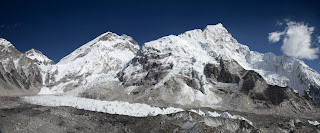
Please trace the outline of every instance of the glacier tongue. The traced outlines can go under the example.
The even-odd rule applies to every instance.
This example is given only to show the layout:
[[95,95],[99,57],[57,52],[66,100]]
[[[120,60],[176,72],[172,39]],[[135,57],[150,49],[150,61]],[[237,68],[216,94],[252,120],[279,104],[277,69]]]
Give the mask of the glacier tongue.
[[111,114],[115,114],[133,116],[139,117],[154,116],[161,114],[170,114],[179,112],[184,111],[183,109],[170,107],[166,108],[153,107],[145,104],[136,103],[132,103],[117,101],[103,101],[83,98],[70,96],[63,96],[45,95],[42,95],[38,96],[31,96],[23,97],[24,100],[29,103],[46,106],[69,106],[74,107],[79,109],[83,109],[87,110],[107,113]]

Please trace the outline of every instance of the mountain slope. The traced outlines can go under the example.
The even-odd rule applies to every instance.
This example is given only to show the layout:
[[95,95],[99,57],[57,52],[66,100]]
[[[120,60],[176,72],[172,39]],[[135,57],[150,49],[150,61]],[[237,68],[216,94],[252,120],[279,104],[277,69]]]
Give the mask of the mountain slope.
[[46,86],[41,93],[62,93],[66,91],[81,87],[84,88],[89,88],[95,86],[101,82],[112,80],[116,75],[120,69],[134,57],[140,46],[130,37],[125,35],[119,36],[116,34],[108,32],[101,35],[77,49],[70,54],[59,61],[56,65],[46,66],[42,67],[43,73],[47,73],[46,80]]
[[[38,65],[42,65],[53,64],[53,61],[50,60],[39,51],[33,49],[26,52],[22,53],[15,48],[10,42],[6,40],[1,38],[0,41],[0,91],[0,95],[10,96],[13,95],[23,95],[38,94],[39,90],[43,85],[42,80],[42,74],[39,69]],[[35,54],[45,60],[33,58]]]

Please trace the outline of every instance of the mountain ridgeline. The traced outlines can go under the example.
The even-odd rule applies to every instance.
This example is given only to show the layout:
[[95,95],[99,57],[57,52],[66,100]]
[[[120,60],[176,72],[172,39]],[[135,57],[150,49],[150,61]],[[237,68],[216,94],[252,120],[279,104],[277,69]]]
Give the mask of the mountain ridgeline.
[[179,35],[171,35],[146,43],[140,47],[134,39],[126,35],[119,35],[109,32],[103,34],[77,49],[56,64],[39,51],[32,49],[24,53],[19,52],[10,42],[4,39],[0,39],[0,95],[7,96],[46,94],[69,93],[82,97],[105,100],[114,100],[144,103],[156,106],[174,106],[186,108],[191,107],[204,107],[221,108],[226,110],[255,111],[259,113],[269,113],[285,111],[286,113],[310,112],[320,104],[320,77],[319,73],[310,68],[301,60],[285,56],[277,56],[271,53],[259,53],[251,50],[246,46],[239,43],[231,35],[220,23],[216,25],[209,25],[203,30],[198,29],[185,32]]

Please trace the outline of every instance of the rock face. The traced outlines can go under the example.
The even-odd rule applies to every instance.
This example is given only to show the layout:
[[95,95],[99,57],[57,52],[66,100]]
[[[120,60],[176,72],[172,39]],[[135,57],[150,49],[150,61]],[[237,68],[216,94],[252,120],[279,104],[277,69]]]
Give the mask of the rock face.
[[54,62],[45,56],[39,51],[32,49],[24,53],[22,53],[15,48],[10,42],[4,39],[0,39],[0,91],[0,95],[10,96],[11,95],[23,95],[38,94],[39,90],[43,85],[43,79],[41,71],[38,65],[44,65],[53,64]]

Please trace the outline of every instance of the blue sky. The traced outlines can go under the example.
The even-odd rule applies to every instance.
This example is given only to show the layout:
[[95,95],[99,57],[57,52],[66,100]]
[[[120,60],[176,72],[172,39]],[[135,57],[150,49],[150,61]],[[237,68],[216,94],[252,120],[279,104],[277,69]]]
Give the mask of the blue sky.
[[[320,8],[318,8],[320,1],[313,0],[303,1],[233,1],[203,1],[199,0],[195,1],[169,1],[165,0],[159,1],[103,1],[93,0],[87,1],[55,0],[41,1],[35,0],[29,1],[19,0],[1,0],[0,36],[10,41],[15,45],[17,49],[23,52],[33,48],[40,50],[48,57],[56,62],[76,49],[104,32],[110,31],[119,34],[126,34],[133,37],[140,45],[146,42],[171,34],[179,34],[185,31],[198,28],[203,29],[206,25],[213,24],[222,23],[234,37],[239,42],[248,46],[252,50],[264,53],[271,52],[277,55],[283,55],[281,48],[283,42],[270,43],[268,40],[268,34],[275,31],[284,31],[286,28],[285,20],[295,21],[314,28],[311,40],[311,44],[313,48],[320,47],[316,37],[320,36]],[[319,58],[311,60],[303,59],[308,65],[319,72],[320,70],[320,60]],[[285,23],[282,25],[276,25],[280,22]]]

